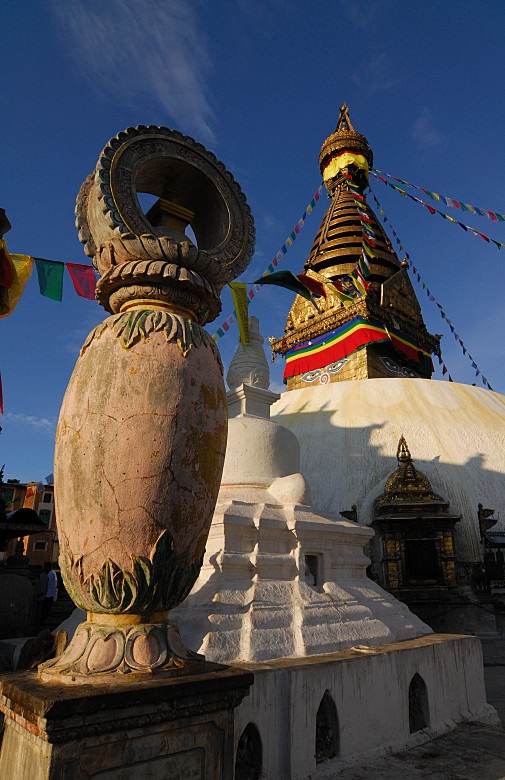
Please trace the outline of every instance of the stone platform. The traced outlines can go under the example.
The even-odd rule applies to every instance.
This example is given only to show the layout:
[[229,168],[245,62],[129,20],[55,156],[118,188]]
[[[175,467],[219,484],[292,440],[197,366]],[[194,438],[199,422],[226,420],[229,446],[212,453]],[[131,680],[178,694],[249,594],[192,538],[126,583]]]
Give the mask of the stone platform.
[[232,669],[214,664],[205,664],[202,674],[153,675],[149,679],[129,675],[121,680],[108,676],[93,684],[74,686],[40,683],[35,672],[6,675],[0,680],[0,709],[5,716],[4,733],[0,753],[0,777],[21,780],[87,780],[97,777],[101,780],[131,780],[141,777],[159,780],[169,777],[173,780],[232,780],[234,767],[233,710],[247,694],[254,676],[246,670]]
[[[436,634],[416,639],[371,647],[361,647],[303,658],[288,658],[262,663],[240,664],[242,669],[254,672],[254,684],[249,697],[235,710],[235,739],[238,747],[240,735],[256,730],[263,761],[261,777],[265,780],[304,780],[308,778],[337,777],[340,770],[356,762],[373,761],[387,754],[407,751],[451,730],[461,722],[479,722],[495,728],[500,725],[496,710],[486,703],[481,646],[478,637]],[[411,699],[412,681],[419,676],[425,685],[426,699],[424,703]],[[321,736],[333,745],[333,756],[327,760],[315,761]],[[324,701],[335,714],[318,725]],[[417,723],[414,710],[422,706],[424,723]]]

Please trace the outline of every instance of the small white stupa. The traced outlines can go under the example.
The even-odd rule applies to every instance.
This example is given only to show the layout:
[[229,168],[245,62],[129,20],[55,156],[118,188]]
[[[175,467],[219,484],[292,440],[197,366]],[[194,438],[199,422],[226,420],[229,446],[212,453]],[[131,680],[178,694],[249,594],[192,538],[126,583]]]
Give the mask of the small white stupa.
[[270,419],[270,407],[280,396],[268,390],[269,372],[256,317],[251,320],[251,344],[240,344],[226,377],[232,388],[228,394],[229,434],[223,477],[201,573],[189,597],[173,614],[188,646],[205,654],[210,661],[257,661],[311,655],[345,649],[355,644],[369,645],[415,638],[432,631],[399,602],[366,576],[368,561],[362,549],[374,532],[353,522],[317,512],[310,505],[309,487],[300,471],[300,446],[295,434]]
[[404,605],[367,577],[363,547],[373,535],[372,529],[313,509],[308,485],[300,470],[300,448],[296,434],[270,419],[270,407],[280,396],[268,390],[269,374],[257,321],[251,321],[252,343],[239,346],[228,375],[229,434],[223,477],[200,576],[187,599],[170,615],[178,624],[185,644],[211,661],[239,664],[255,674],[250,694],[235,711],[235,779],[293,780],[322,779],[346,762],[407,748],[448,730],[461,720],[497,721],[495,710],[486,704],[480,643],[475,637],[436,635]]

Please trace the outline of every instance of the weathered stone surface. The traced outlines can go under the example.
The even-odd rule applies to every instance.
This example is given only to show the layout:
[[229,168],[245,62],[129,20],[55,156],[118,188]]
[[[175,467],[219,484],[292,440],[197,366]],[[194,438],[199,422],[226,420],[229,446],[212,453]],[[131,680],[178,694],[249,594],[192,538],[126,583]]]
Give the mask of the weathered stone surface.
[[[191,344],[185,357],[176,342],[168,343],[163,332],[154,332],[130,349],[124,349],[112,329],[106,328],[91,341],[76,364],[60,413],[55,454],[55,482],[62,487],[58,493],[58,515],[66,520],[60,524],[60,561],[66,586],[79,608],[97,612],[133,612],[168,609],[184,597],[201,560],[219,486],[226,442],[226,406],[220,361],[211,338],[202,332],[200,345]],[[153,580],[168,565],[179,572],[172,595],[153,592]],[[115,586],[107,589],[107,579],[113,578]]]
[[[235,717],[235,745],[248,724],[253,723],[258,730],[263,748],[263,777],[267,780],[306,780],[316,778],[336,779],[347,764],[366,761],[368,770],[383,755],[400,752],[406,767],[410,767],[407,751],[453,729],[456,724],[469,721],[499,727],[496,711],[486,703],[480,642],[476,637],[439,634],[368,648],[358,646],[341,652],[302,658],[286,658],[259,664],[241,664],[241,668],[253,671],[255,678],[251,693],[237,709]],[[316,765],[316,730],[318,709],[325,694],[332,697],[338,717],[338,750],[335,758]],[[426,685],[428,705],[428,726],[411,734],[409,712],[409,686],[415,674],[420,675]],[[352,774],[350,769],[343,775],[347,780],[376,777],[374,773]],[[436,776],[441,780],[459,777],[458,773]],[[407,771],[399,777],[411,777]],[[467,775],[473,780],[481,775]],[[390,779],[386,772],[379,777]]]
[[155,681],[145,678],[114,685],[101,684],[71,687],[55,683],[49,686],[41,684],[34,674],[9,675],[3,678],[0,690],[0,710],[6,714],[5,731],[0,751],[0,777],[21,780],[87,780],[96,777],[112,780],[133,780],[141,776],[161,780],[167,777],[183,780],[231,780],[233,776],[233,710],[247,693],[252,681],[252,673],[207,664],[200,675],[179,674],[177,678],[160,675]]

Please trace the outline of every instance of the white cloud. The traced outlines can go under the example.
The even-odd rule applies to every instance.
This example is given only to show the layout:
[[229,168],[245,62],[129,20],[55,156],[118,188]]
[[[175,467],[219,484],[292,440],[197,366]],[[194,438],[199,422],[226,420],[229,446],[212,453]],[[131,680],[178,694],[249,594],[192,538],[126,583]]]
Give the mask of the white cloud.
[[411,136],[422,148],[430,148],[441,144],[444,140],[444,136],[436,129],[432,115],[429,109],[425,105],[411,128]]
[[26,424],[44,431],[53,432],[56,427],[56,422],[54,419],[40,418],[34,416],[21,413],[17,413],[6,412],[5,419],[12,423],[19,423]]
[[[350,22],[359,29],[365,30],[373,25],[385,11],[384,7],[377,5],[365,4],[360,0],[340,0],[340,4],[344,10]],[[385,4],[390,7],[390,2]]]
[[205,33],[200,29],[191,3],[186,0],[108,0],[104,3],[97,0],[73,0],[69,2],[53,0],[52,7],[75,59],[86,77],[110,99],[119,98],[135,104],[138,100],[150,99],[158,104],[177,125],[186,128],[210,142],[216,142],[210,125],[214,119],[214,113],[206,97],[206,76],[212,66],[207,51]]
[[371,53],[369,60],[364,55],[361,66],[352,76],[352,80],[364,93],[371,94],[382,94],[390,92],[397,88],[401,83],[402,79],[398,74],[398,69],[394,68],[390,56],[385,52]]

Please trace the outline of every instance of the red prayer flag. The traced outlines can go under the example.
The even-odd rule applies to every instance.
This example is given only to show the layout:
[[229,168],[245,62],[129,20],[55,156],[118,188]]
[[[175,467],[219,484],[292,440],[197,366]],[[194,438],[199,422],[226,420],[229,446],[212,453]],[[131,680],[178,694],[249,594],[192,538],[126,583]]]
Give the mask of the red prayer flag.
[[478,231],[478,235],[480,235],[485,241],[489,243],[490,239],[486,235],[479,232]]
[[432,207],[427,204],[424,204],[431,214],[435,214],[436,212],[436,210]]
[[323,284],[317,280],[304,274],[300,274],[296,276],[312,293],[318,296],[326,298],[326,293],[325,288]]
[[0,245],[0,286],[9,289],[12,287],[13,276],[12,267],[12,262],[4,246]]
[[65,263],[67,269],[71,278],[77,294],[81,297],[91,300],[95,300],[95,295],[96,279],[95,272],[92,266],[72,263]]

